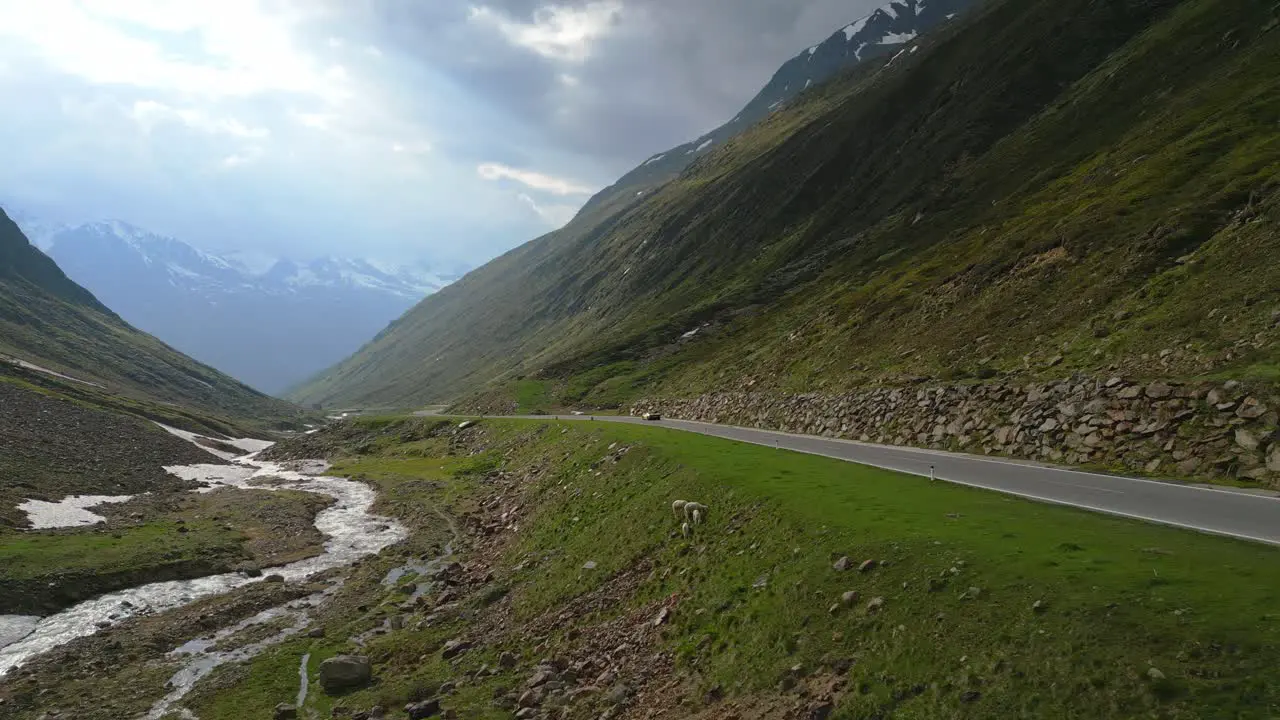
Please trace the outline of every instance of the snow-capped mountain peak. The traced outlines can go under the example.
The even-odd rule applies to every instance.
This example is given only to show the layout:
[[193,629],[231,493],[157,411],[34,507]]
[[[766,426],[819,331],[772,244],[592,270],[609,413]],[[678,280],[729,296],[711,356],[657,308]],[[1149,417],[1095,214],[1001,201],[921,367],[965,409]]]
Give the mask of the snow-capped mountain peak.
[[[268,392],[280,391],[350,354],[422,298],[448,284],[453,278],[422,266],[331,256],[302,261],[247,252],[225,256],[200,250],[180,240],[146,230],[117,219],[60,226],[24,216],[17,222],[42,240],[43,249],[71,277],[127,321],[192,356]],[[254,352],[242,352],[247,342]]]

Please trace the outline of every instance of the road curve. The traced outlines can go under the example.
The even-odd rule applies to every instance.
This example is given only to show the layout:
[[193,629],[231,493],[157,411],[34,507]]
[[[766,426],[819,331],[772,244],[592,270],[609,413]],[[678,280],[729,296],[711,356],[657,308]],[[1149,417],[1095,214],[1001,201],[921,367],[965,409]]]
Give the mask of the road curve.
[[521,419],[626,422],[658,426],[859,463],[940,480],[1083,509],[1280,546],[1280,500],[1275,494],[1102,474],[1000,458],[992,458],[931,450],[870,444],[853,441],[682,420],[645,421],[631,416],[516,416]]

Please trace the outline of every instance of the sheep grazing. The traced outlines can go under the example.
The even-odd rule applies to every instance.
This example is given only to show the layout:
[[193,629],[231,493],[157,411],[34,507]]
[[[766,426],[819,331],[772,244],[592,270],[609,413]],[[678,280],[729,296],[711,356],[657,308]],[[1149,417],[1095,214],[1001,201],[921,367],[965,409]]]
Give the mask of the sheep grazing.
[[691,521],[694,525],[700,524],[705,520],[708,510],[708,506],[695,502],[686,502],[683,507],[686,518]]
[[679,518],[687,505],[687,501],[681,500],[675,500],[672,504],[673,517]]

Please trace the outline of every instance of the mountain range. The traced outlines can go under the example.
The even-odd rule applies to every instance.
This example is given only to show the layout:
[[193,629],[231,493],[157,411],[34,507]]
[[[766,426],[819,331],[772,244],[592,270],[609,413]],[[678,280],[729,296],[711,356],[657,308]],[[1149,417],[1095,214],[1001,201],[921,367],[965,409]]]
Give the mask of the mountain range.
[[1173,377],[1214,375],[1274,380],[1280,317],[1280,229],[1280,10],[1271,2],[1224,0],[991,0],[790,99],[744,133],[706,148],[674,176],[639,191],[610,189],[593,200],[569,225],[503,255],[419,304],[358,352],[289,396],[295,400],[336,405],[429,403],[489,392],[509,399],[539,392],[559,404],[619,408],[641,396],[690,396],[718,390],[795,393],[996,377],[1059,378],[1071,373]]
[[179,240],[153,233],[118,220],[62,226],[19,214],[18,220],[36,244],[74,280],[129,322],[191,356],[268,393],[279,393],[349,354],[419,300],[449,283],[454,276],[434,274],[428,268],[385,264],[367,260],[327,257],[305,262],[277,259],[263,270],[253,268],[241,260],[201,251]]
[[[291,405],[263,394],[185,356],[151,336],[132,327],[64,273],[53,260],[33,246],[4,211],[0,209],[0,362],[0,380],[13,382],[23,389],[52,383],[59,394],[72,396],[82,404],[102,404],[174,423],[209,422],[208,417],[257,421],[296,417],[300,415]],[[204,419],[195,421],[191,413],[200,413]]]

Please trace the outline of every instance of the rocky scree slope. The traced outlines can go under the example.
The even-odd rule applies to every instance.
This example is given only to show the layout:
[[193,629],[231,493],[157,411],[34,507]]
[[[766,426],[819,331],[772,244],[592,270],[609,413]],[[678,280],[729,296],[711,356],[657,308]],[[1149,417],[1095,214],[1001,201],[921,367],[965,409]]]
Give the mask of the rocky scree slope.
[[26,499],[57,501],[68,495],[130,495],[144,492],[188,490],[195,485],[174,477],[162,468],[167,465],[221,463],[219,458],[139,417],[97,409],[61,396],[11,382],[0,382],[0,505],[0,528],[27,525],[27,517],[15,507]]
[[299,415],[298,409],[283,401],[266,396],[209,367],[188,358],[158,340],[131,327],[89,293],[66,276],[51,259],[31,245],[16,225],[0,210],[0,355],[15,358],[99,385],[107,391],[156,402],[181,406],[211,414],[241,418],[291,418]]
[[514,250],[417,306],[357,354],[295,393],[298,399],[335,404],[402,404],[449,399],[526,376],[547,382],[562,403],[620,407],[640,395],[685,396],[745,387],[765,393],[840,392],[871,384],[1000,377],[1059,378],[1065,374],[1189,377],[1215,373],[1267,381],[1275,379],[1280,276],[1272,270],[1280,251],[1280,31],[1280,8],[1255,0],[1122,0],[1111,3],[995,0],[914,42],[895,58],[861,65],[841,79],[802,95],[786,108],[702,158],[657,191],[589,208],[565,228]]

